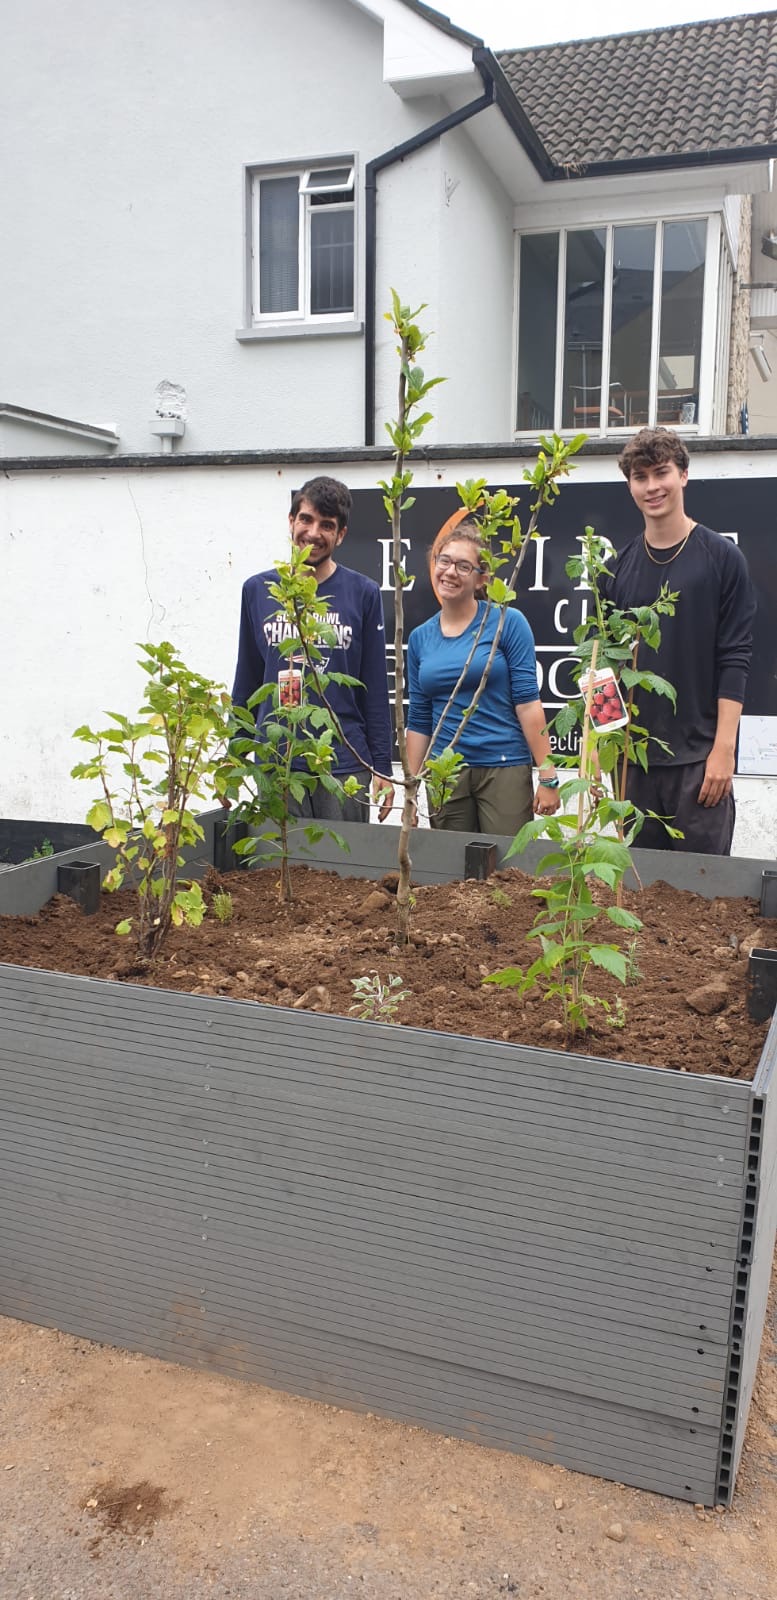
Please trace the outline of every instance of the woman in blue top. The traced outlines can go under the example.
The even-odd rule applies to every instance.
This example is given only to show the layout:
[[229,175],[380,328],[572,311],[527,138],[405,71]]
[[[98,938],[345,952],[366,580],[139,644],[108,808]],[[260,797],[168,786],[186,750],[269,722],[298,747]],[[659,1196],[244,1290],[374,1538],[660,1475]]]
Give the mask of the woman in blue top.
[[[544,711],[538,693],[534,640],[528,622],[518,610],[507,609],[499,643],[482,697],[455,745],[465,762],[451,797],[429,819],[434,828],[513,836],[535,813],[555,813],[559,804],[558,787]],[[412,770],[419,772],[428,753],[439,755],[451,742],[479,684],[501,614],[492,606],[464,681],[432,743],[435,729],[465,664],[486,609],[481,534],[476,520],[462,512],[443,527],[433,543],[430,559],[432,583],[441,608],[437,615],[411,632],[408,644],[409,709],[406,744]],[[532,785],[532,760],[540,769],[536,796]]]

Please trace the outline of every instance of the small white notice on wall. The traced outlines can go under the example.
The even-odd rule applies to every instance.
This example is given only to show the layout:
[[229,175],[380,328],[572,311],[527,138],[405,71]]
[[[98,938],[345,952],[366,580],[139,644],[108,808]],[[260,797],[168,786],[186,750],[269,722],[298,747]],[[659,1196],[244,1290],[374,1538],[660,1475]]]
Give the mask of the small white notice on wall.
[[744,775],[777,776],[777,716],[743,716],[741,720],[739,746],[738,771]]

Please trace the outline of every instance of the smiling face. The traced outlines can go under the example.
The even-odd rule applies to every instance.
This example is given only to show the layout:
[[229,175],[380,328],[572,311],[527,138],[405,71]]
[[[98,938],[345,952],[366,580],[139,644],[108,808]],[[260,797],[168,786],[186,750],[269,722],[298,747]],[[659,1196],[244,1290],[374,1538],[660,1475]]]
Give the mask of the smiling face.
[[654,464],[636,463],[632,466],[628,481],[631,495],[647,522],[655,523],[672,522],[682,517],[684,510],[684,488],[688,481],[688,471],[682,471],[672,459]]
[[294,514],[289,515],[289,524],[292,541],[300,550],[309,547],[307,562],[315,571],[318,581],[329,577],[335,569],[333,554],[345,536],[347,528],[338,524],[338,517],[317,511],[310,501],[303,498]]
[[446,602],[458,605],[474,604],[483,582],[483,569],[479,562],[479,550],[474,540],[464,537],[458,537],[454,534],[436,553],[433,576],[436,593],[442,604]]

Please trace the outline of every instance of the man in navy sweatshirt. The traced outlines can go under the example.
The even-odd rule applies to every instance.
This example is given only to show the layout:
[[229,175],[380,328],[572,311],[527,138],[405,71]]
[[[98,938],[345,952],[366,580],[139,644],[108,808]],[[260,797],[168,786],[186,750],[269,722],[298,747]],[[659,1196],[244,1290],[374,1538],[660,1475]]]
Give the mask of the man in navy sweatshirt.
[[619,608],[653,604],[663,583],[679,594],[675,616],[661,618],[661,643],[657,652],[640,644],[639,666],[664,676],[676,689],[676,712],[666,696],[638,692],[639,722],[669,747],[669,753],[653,742],[648,747],[648,772],[633,763],[628,772],[627,795],[641,811],[652,810],[682,831],[683,837],[673,841],[661,823],[648,817],[636,841],[639,847],[730,855],[735,818],[733,787],[738,730],[751,654],[755,597],[744,558],[734,542],[695,522],[685,511],[684,492],[688,479],[689,455],[683,440],[670,429],[642,429],[626,446],[618,460],[633,499],[645,519],[643,533],[618,554],[603,593]]
[[[374,774],[372,790],[382,822],[394,804],[391,779],[392,737],[386,667],[384,617],[380,590],[374,581],[334,561],[334,553],[345,538],[353,500],[346,485],[324,475],[307,481],[293,496],[289,518],[290,535],[297,548],[308,548],[307,560],[316,575],[320,596],[328,601],[327,621],[338,636],[336,645],[326,650],[326,669],[359,679],[359,689],[331,683],[326,698],[338,719],[347,744],[337,744],[333,772],[340,780],[355,774],[367,787],[371,768]],[[277,649],[284,625],[278,617],[278,606],[267,590],[278,574],[271,570],[249,578],[243,585],[238,657],[232,697],[242,707],[262,684],[275,681],[289,668],[290,660]],[[367,799],[347,796],[341,804],[320,785],[293,808],[297,814],[329,821],[368,821],[369,812]],[[257,727],[271,711],[272,701],[264,700],[257,709]]]

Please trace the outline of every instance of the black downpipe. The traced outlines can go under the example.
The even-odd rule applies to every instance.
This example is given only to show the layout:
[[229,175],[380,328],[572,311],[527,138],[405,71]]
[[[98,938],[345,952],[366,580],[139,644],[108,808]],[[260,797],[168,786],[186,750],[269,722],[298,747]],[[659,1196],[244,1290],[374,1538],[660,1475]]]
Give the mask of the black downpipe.
[[490,82],[483,95],[367,163],[365,171],[365,267],[366,289],[365,320],[365,405],[364,428],[365,445],[370,446],[375,444],[375,363],[377,232],[377,179],[378,173],[440,137],[447,132],[493,105],[495,101],[494,85]]

